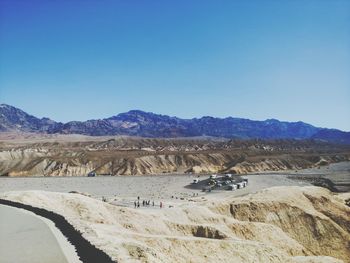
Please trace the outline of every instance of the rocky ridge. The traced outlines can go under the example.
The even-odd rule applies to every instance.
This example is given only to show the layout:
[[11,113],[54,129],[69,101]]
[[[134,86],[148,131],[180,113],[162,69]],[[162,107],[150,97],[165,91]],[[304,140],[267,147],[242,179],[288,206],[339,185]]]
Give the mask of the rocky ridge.
[[47,118],[37,118],[17,108],[4,104],[0,104],[0,132],[28,132],[52,134],[78,134],[95,136],[118,135],[125,135],[158,138],[170,138],[183,137],[206,136],[226,138],[253,139],[253,138],[266,139],[314,139],[343,144],[350,144],[350,132],[345,132],[333,129],[318,128],[303,122],[285,122],[274,119],[270,119],[263,121],[256,121],[247,119],[230,117],[224,118],[216,118],[208,116],[190,119],[184,119],[151,113],[138,110],[134,110],[104,119],[81,121],[73,121],[65,123],[56,122]]

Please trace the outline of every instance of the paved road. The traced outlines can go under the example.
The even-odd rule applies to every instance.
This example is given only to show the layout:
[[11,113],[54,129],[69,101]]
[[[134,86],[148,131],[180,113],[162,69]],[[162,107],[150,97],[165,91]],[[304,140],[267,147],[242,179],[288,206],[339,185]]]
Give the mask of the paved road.
[[61,249],[54,235],[46,223],[36,216],[25,212],[21,209],[0,205],[0,263],[49,263],[68,263],[68,262]]

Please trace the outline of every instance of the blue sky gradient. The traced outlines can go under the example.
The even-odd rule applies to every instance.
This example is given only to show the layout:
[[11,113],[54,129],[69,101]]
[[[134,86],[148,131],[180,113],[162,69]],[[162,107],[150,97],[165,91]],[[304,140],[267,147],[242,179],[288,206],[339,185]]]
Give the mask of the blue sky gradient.
[[350,1],[333,0],[303,1],[200,1],[186,0],[168,1],[105,0],[97,1],[49,1],[1,0],[0,8],[0,101],[20,108],[39,117],[47,116],[57,121],[82,120],[107,117],[133,109],[137,109],[186,118],[208,115],[220,117],[232,116],[261,120],[272,118],[289,121],[305,121],[316,126],[334,128],[350,131]]

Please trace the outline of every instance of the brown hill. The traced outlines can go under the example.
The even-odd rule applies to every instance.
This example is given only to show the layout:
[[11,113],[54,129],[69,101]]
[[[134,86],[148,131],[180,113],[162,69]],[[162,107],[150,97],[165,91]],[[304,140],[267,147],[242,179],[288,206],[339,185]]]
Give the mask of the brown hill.
[[245,141],[237,140],[215,140],[206,138],[178,139],[152,139],[129,137],[105,137],[101,138],[63,136],[51,138],[26,138],[18,140],[2,140],[0,150],[0,175],[5,176],[78,176],[87,175],[90,171],[99,174],[122,175],[132,175],[191,172],[196,173],[227,172],[241,174],[252,172],[273,171],[292,169],[296,170],[336,162],[349,160],[350,154],[350,147],[312,141],[284,140],[249,140]]

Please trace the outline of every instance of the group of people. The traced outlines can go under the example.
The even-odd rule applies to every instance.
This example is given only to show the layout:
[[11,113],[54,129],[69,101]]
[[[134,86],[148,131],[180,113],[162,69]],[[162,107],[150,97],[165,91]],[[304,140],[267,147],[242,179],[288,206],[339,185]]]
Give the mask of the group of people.
[[[151,202],[150,200],[142,200],[142,204],[143,208],[145,206],[150,206]],[[140,206],[140,198],[138,195],[137,200],[138,201],[134,201],[134,206],[135,208],[139,208]],[[155,202],[153,201],[152,200],[152,204],[153,208],[155,206]],[[163,206],[163,204],[161,201],[160,203],[160,208],[164,207]]]

